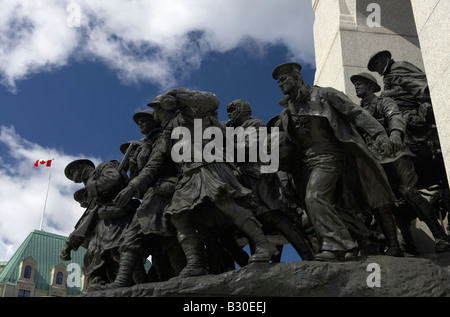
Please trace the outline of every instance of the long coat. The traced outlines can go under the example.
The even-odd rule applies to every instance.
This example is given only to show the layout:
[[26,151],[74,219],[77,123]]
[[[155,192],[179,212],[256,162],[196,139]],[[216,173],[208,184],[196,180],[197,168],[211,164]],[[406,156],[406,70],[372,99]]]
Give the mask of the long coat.
[[[218,200],[225,199],[234,200],[249,208],[254,207],[252,191],[239,183],[233,172],[235,166],[226,161],[224,162],[206,162],[203,156],[201,162],[183,162],[178,164],[181,176],[176,186],[173,198],[170,205],[165,209],[169,213],[174,214],[186,211],[195,211],[209,203],[215,205]],[[182,88],[177,91],[177,100],[180,105],[178,115],[173,119],[172,128],[181,127],[188,128],[191,133],[191,150],[194,158],[196,149],[194,137],[196,133],[194,119],[202,119],[202,132],[209,127],[220,128],[224,133],[224,126],[218,121],[217,114],[217,110],[219,106],[219,100],[214,93],[203,91],[198,91]],[[210,140],[202,138],[202,146],[205,146]],[[248,216],[243,214],[242,219],[238,222],[243,222]]]
[[[347,160],[346,169],[343,175],[343,194],[348,202],[357,203],[354,210],[363,211],[360,209],[372,210],[395,202],[395,197],[390,186],[386,175],[379,161],[372,155],[362,137],[357,131],[356,126],[375,139],[380,134],[386,134],[384,127],[365,110],[351,101],[346,95],[336,89],[311,86],[309,99],[300,106],[297,115],[319,116],[327,119],[337,140],[341,142]],[[286,107],[280,114],[278,126],[287,133],[287,139],[295,145],[297,141],[291,132],[293,127],[289,114],[295,108],[294,104],[301,101],[293,101],[287,96],[281,100],[280,104]]]
[[96,198],[97,209],[99,220],[94,228],[84,259],[83,270],[87,276],[98,275],[94,271],[107,269],[106,273],[108,278],[113,279],[115,271],[117,268],[120,256],[118,250],[122,242],[122,233],[130,223],[136,208],[137,204],[134,205],[132,201],[123,208],[119,209],[112,203],[112,199],[116,196],[119,191],[126,187],[129,180],[127,175],[118,171],[118,161],[112,161],[110,162],[102,162],[92,173],[86,183],[86,187],[89,199]]

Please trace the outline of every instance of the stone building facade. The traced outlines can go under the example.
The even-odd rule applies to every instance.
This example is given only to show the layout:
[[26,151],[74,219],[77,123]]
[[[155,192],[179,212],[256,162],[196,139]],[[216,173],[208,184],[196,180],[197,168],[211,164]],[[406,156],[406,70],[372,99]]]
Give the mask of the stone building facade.
[[2,262],[0,269],[0,297],[63,297],[77,295],[86,291],[86,287],[82,270],[83,259],[85,254],[85,249],[81,248],[76,252],[72,252],[72,261],[62,261],[59,256],[67,237],[62,236],[38,230],[33,230],[18,249],[8,262]]

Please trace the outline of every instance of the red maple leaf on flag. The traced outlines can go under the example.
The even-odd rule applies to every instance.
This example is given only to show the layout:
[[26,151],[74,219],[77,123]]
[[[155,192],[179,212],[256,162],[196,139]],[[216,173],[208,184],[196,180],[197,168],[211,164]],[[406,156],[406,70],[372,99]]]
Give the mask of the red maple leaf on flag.
[[52,160],[37,160],[34,164],[34,166],[39,167],[39,166],[43,166],[50,167],[52,163]]

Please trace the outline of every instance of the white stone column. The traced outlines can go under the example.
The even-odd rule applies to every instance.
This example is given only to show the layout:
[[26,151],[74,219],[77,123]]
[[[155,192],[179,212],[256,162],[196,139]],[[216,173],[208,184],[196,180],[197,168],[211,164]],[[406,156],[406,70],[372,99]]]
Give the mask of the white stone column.
[[431,96],[440,139],[441,146],[446,166],[447,177],[449,178],[450,174],[450,93],[450,33],[450,1],[446,0],[411,0],[413,10],[419,39]]

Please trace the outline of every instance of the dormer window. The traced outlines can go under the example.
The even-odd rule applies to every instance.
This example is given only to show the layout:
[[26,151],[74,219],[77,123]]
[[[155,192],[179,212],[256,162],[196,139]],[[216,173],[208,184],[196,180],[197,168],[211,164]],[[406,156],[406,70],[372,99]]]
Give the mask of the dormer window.
[[24,270],[24,276],[22,277],[29,279],[31,277],[32,269],[30,265],[27,265]]
[[35,276],[36,266],[36,262],[31,255],[20,262],[19,275],[18,277],[19,279],[28,283],[33,282]]
[[62,272],[58,272],[56,276],[56,280],[55,283],[61,285],[63,282],[63,276],[64,276]]

